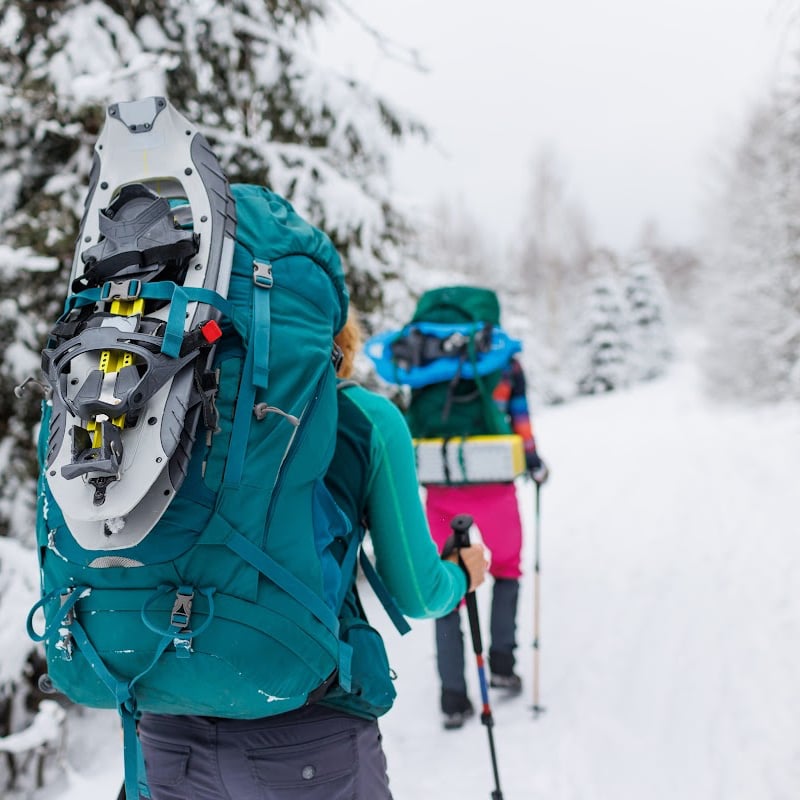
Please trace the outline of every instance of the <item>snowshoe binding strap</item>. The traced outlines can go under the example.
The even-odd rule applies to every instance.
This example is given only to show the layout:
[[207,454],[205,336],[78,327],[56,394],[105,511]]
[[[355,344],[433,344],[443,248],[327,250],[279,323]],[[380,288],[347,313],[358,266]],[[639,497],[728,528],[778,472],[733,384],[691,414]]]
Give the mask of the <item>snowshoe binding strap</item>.
[[102,237],[100,242],[80,253],[86,271],[73,282],[72,290],[76,292],[89,287],[100,286],[112,277],[134,277],[145,280],[157,278],[174,280],[181,283],[190,258],[199,251],[199,234],[181,228],[168,200],[158,195],[141,183],[124,186],[109,207],[99,211],[99,231]]

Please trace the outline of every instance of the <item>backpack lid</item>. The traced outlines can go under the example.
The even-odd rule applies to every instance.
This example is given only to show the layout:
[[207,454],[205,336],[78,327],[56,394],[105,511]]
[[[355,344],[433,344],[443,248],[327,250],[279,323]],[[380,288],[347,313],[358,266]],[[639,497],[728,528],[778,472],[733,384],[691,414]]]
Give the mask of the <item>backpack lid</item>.
[[493,290],[481,287],[460,285],[439,288],[427,291],[419,299],[412,322],[422,321],[443,323],[480,322],[500,325],[500,307],[498,297]]
[[264,187],[250,184],[232,184],[231,189],[237,205],[237,242],[246,248],[255,258],[269,260],[295,253],[301,253],[312,259],[330,278],[335,290],[338,306],[334,311],[334,332],[338,333],[344,325],[347,318],[349,297],[340,256],[329,237],[322,231],[301,218],[287,200]]

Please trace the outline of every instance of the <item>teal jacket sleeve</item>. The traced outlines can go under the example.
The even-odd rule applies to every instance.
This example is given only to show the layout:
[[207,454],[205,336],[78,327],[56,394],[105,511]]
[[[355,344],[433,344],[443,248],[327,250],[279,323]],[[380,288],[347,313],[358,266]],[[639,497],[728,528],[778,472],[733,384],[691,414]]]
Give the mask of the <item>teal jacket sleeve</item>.
[[453,609],[466,592],[466,577],[458,565],[440,559],[429,530],[419,494],[413,446],[408,428],[399,410],[386,398],[359,388],[350,391],[350,397],[373,424],[370,475],[367,499],[367,520],[375,554],[377,571],[403,613],[410,617],[425,618],[442,616]]

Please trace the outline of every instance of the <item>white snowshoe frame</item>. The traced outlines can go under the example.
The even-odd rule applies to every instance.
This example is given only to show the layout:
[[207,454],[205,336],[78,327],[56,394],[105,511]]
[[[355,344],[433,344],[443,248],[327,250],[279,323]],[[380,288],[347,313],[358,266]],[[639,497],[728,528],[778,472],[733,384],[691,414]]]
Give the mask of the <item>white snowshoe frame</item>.
[[[183,289],[209,290],[227,298],[235,236],[235,210],[228,183],[204,136],[162,96],[109,105],[103,130],[95,146],[89,188],[70,278],[73,294],[43,353],[43,370],[53,391],[50,436],[45,466],[47,484],[77,542],[86,550],[124,549],[138,544],[158,521],[185,478],[199,416],[213,427],[213,402],[216,386],[209,372],[217,328],[207,335],[200,329],[221,317],[216,305],[191,299],[173,303],[174,280]],[[159,277],[166,266],[169,277]]]

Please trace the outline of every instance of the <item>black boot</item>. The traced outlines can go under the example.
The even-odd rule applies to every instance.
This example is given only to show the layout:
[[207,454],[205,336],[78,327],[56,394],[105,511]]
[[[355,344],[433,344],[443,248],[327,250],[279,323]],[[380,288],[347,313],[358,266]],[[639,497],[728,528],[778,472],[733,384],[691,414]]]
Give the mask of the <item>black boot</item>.
[[449,730],[461,728],[466,720],[474,715],[474,709],[471,702],[465,693],[447,689],[443,689],[441,695],[441,708],[444,717],[443,724],[444,728]]
[[522,684],[520,676],[514,672],[515,659],[512,653],[493,650],[490,650],[489,657],[489,663],[491,676],[489,685],[493,688],[500,688],[505,690],[510,694],[519,694],[522,690]]

